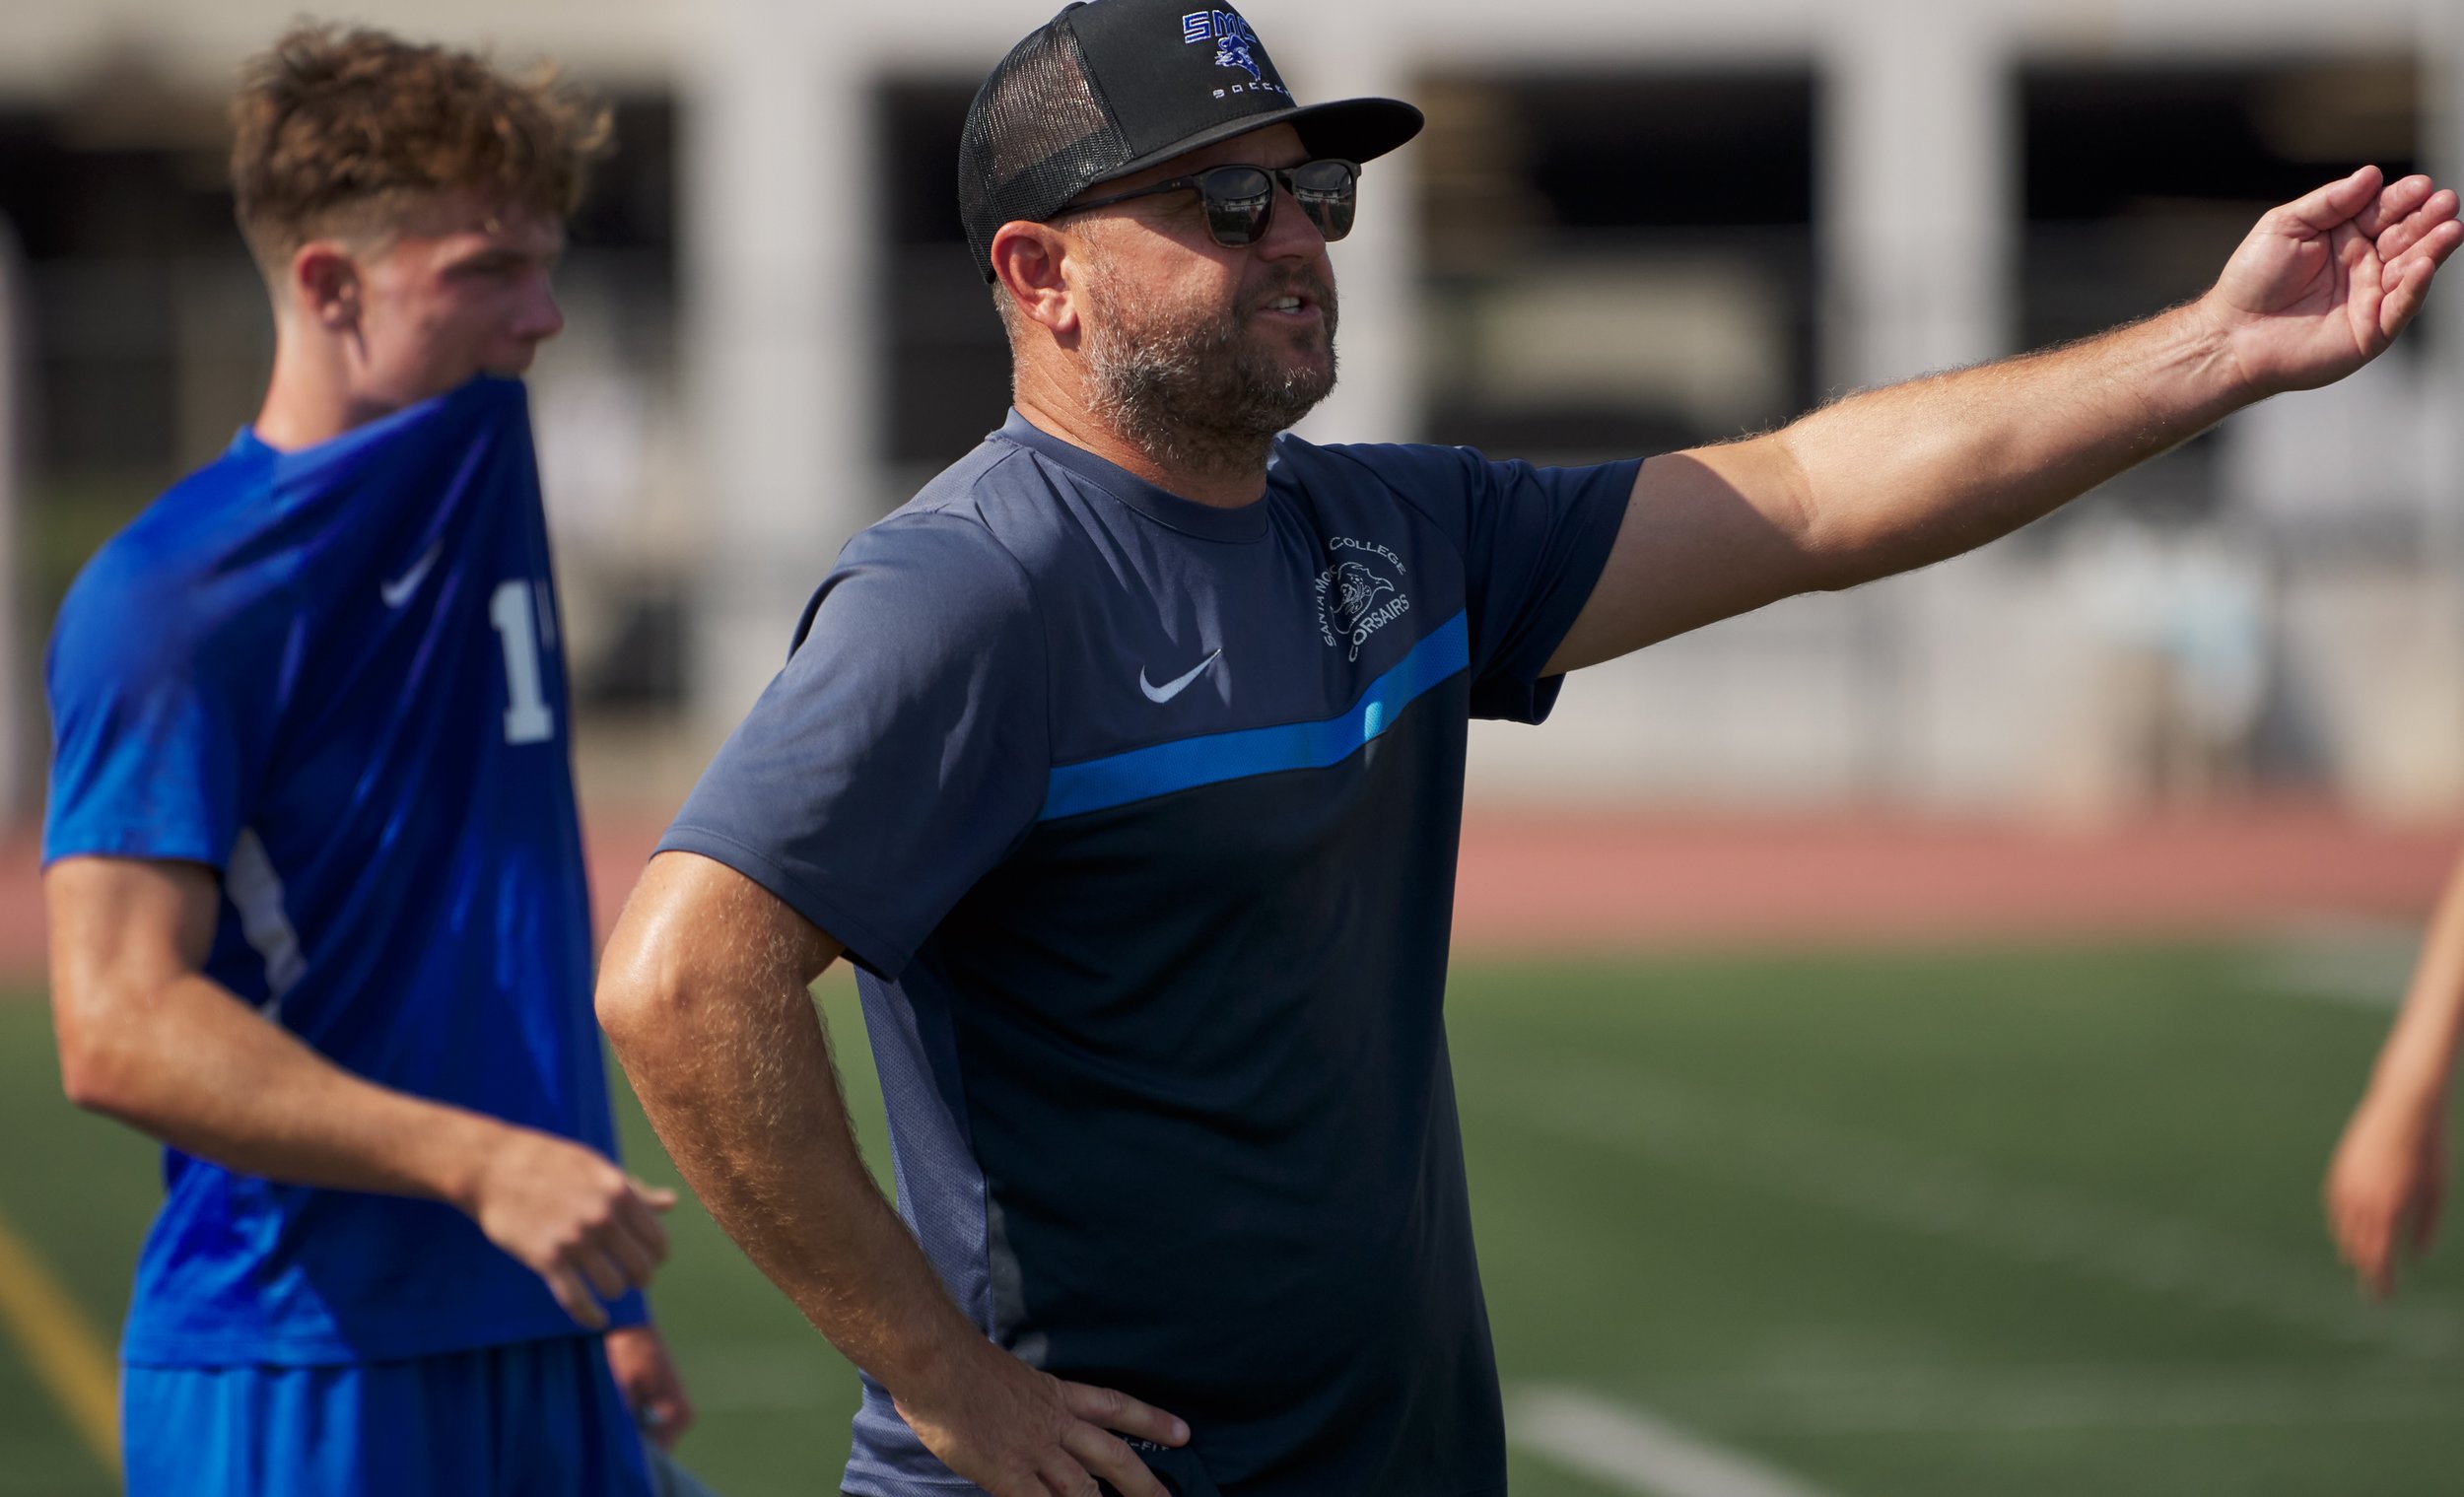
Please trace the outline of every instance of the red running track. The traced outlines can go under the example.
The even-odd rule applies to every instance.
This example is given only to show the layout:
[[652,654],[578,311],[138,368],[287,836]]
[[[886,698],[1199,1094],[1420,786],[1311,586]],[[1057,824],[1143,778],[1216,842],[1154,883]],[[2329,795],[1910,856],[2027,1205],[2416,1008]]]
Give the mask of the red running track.
[[[2420,921],[2464,843],[2459,828],[2379,825],[2297,805],[2153,819],[2088,831],[1900,816],[1739,817],[1626,810],[1551,811],[1474,809],[1466,820],[1455,930],[1458,951],[1471,956],[1709,947],[2240,936],[2330,920]],[[38,983],[44,952],[34,843],[23,835],[0,844],[0,978]],[[657,824],[599,818],[589,828],[594,906],[604,932],[659,834]]]
[[[2137,821],[2091,830],[1900,816],[1719,817],[1619,809],[1569,811],[1475,809],[1466,817],[1455,924],[1456,950],[1469,956],[1743,946],[2241,936],[2329,921],[2422,921],[2464,843],[2464,828],[2367,824],[2323,808],[2290,806]],[[655,840],[656,828],[594,827],[594,883],[604,929]]]

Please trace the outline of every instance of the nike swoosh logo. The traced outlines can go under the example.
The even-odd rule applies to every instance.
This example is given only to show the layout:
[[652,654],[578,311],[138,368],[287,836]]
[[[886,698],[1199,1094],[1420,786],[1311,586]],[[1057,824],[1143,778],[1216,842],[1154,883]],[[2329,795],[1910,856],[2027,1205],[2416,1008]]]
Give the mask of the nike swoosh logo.
[[386,607],[398,609],[408,602],[442,555],[443,543],[441,539],[434,542],[406,573],[396,579],[380,582],[380,596]]
[[1144,696],[1151,702],[1159,704],[1170,702],[1212,665],[1222,652],[1219,646],[1196,666],[1184,674],[1161,686],[1149,684],[1142,666],[1139,673],[1139,686]]

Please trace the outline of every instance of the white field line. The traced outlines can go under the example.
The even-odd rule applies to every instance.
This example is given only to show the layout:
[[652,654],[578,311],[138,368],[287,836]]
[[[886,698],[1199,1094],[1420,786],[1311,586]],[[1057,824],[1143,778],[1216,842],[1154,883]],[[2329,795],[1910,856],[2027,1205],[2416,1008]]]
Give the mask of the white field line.
[[1789,1195],[1887,1229],[1947,1240],[2035,1266],[2206,1304],[2345,1343],[2424,1357],[2447,1356],[2464,1346],[2464,1316],[2417,1291],[2392,1306],[2363,1306],[2322,1241],[2317,1261],[2281,1256],[2190,1221],[2123,1208],[2066,1191],[2005,1181],[1977,1168],[1758,1106],[1744,1105],[1623,1065],[1565,1057],[1542,1065],[1516,1064],[1530,1079],[1508,1103],[1492,1083],[1464,1100],[1478,1110],[1579,1143],[1609,1148],[1637,1159]]
[[1713,1445],[1647,1413],[1572,1389],[1535,1388],[1520,1393],[1507,1406],[1509,1442],[1608,1485],[1650,1497],[1828,1497],[1823,1491],[1737,1452]]
[[2252,960],[2248,981],[2261,990],[2387,1011],[2399,1006],[2407,990],[2423,938],[2422,929],[2397,923],[2340,920],[2316,922],[2264,945]]
[[2458,1398],[2446,1372],[2407,1362],[2380,1362],[2361,1366],[2153,1367],[2146,1364],[2019,1368],[1841,1368],[1821,1373],[1656,1382],[1647,1392],[1655,1402],[1712,1428],[1761,1437],[1888,1434],[2030,1433],[2179,1429],[2267,1429],[2452,1423]]

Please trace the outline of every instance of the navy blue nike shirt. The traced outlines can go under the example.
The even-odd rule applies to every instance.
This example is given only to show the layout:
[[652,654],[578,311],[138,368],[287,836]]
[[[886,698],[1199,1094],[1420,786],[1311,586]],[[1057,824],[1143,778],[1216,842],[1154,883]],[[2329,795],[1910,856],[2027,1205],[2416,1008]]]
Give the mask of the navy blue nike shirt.
[[[1186,1418],[1191,1446],[1146,1457],[1187,1497],[1465,1497],[1505,1491],[1503,1421],[1474,1256],[1442,1012],[1469,718],[1540,719],[1559,685],[1540,671],[1589,596],[1616,533],[1638,464],[1542,470],[1452,447],[1277,444],[1262,501],[1223,510],[1174,497],[1016,417],[905,507],[850,541],[805,614],[788,664],[718,756],[660,846],[721,860],[768,889],[843,944],[856,964],[891,1125],[900,1208],[958,1304],[999,1344],[1058,1377],[1116,1388]],[[930,1497],[976,1490],[932,1459],[869,1381],[845,1487],[869,1497]]]

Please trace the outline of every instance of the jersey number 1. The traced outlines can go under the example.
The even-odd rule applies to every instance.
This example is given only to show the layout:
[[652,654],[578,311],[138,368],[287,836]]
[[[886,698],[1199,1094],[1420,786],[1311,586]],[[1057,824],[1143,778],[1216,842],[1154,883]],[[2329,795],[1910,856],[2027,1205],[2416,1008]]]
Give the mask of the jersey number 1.
[[554,718],[544,697],[537,625],[530,580],[517,578],[501,583],[492,596],[490,616],[504,648],[508,683],[508,706],[503,715],[506,742],[516,745],[547,741],[554,735]]

